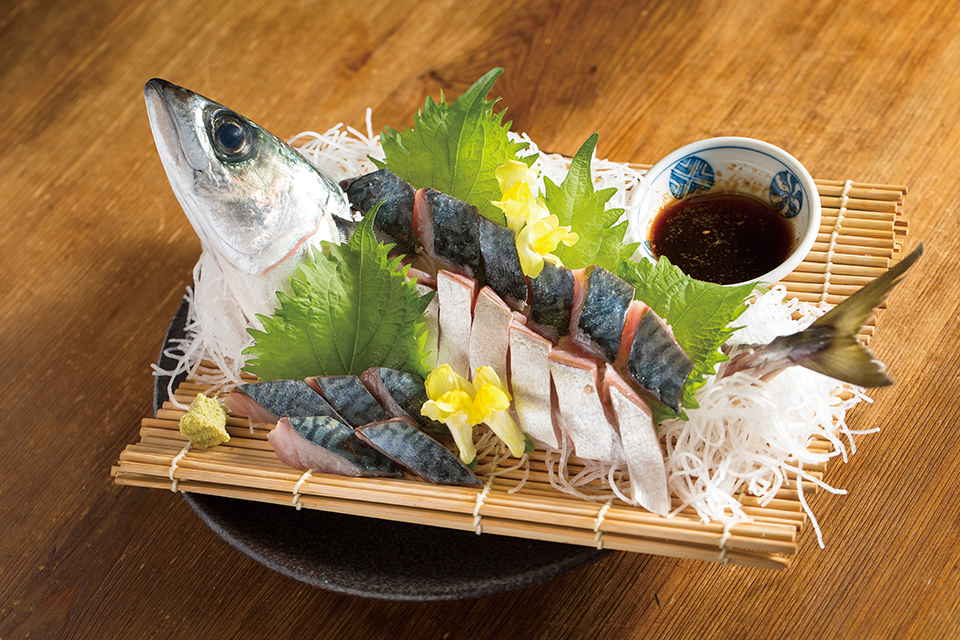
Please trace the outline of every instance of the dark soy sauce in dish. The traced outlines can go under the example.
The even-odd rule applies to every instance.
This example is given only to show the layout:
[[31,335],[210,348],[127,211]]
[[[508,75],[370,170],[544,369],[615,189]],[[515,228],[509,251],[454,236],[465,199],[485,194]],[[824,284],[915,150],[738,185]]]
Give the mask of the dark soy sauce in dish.
[[673,202],[664,208],[655,219],[651,231],[651,249],[657,258],[665,256],[692,278],[721,284],[731,284],[753,280],[779,266],[792,252],[794,245],[793,226],[769,205],[753,197],[738,193],[724,192],[698,196]]

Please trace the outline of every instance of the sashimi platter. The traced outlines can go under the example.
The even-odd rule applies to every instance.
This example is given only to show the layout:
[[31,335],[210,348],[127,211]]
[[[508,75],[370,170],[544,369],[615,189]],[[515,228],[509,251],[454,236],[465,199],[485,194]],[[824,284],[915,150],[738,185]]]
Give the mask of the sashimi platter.
[[828,461],[847,461],[860,437],[878,430],[850,428],[848,413],[894,377],[867,349],[879,307],[923,249],[904,255],[903,187],[817,180],[822,216],[816,242],[799,266],[780,282],[748,281],[726,286],[692,278],[666,256],[651,261],[637,240],[637,212],[649,203],[645,166],[597,159],[595,134],[571,158],[542,152],[528,136],[511,131],[489,95],[502,70],[495,68],[453,101],[426,99],[411,128],[374,134],[368,110],[366,133],[341,126],[283,141],[227,107],[163,80],[150,80],[144,90],[151,129],[170,184],[203,246],[181,312],[179,333],[166,341],[157,371],[162,401],[112,471],[117,483],[227,499],[233,503],[282,505],[284,527],[298,527],[310,510],[357,517],[359,522],[412,524],[482,538],[520,539],[590,550],[617,550],[775,569],[789,568],[805,526],[811,526],[821,547],[830,534],[817,523],[809,498],[817,490],[845,493],[823,480]]

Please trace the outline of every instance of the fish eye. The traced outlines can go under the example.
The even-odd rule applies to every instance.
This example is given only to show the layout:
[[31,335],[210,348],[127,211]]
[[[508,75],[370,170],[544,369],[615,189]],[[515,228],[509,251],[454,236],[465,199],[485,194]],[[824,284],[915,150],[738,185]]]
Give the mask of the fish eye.
[[217,154],[227,161],[240,161],[246,159],[253,152],[253,133],[249,125],[233,113],[224,111],[215,115],[212,124],[213,133],[212,138]]

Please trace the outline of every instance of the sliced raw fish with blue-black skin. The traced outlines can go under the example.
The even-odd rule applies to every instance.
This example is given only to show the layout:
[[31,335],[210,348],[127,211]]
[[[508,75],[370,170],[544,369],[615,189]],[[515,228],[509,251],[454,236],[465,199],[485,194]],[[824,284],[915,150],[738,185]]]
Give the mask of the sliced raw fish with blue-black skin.
[[282,417],[329,416],[342,421],[338,413],[313,389],[302,380],[278,380],[252,383],[238,385],[224,400],[225,407],[235,415],[246,417],[255,422],[268,423],[275,423]]
[[375,228],[406,246],[397,246],[403,250],[410,250],[414,247],[416,239],[413,230],[413,211],[415,196],[415,191],[410,184],[400,178],[388,169],[382,169],[341,183],[352,206],[363,214],[368,213],[377,203],[381,203],[374,222]]
[[326,400],[342,417],[344,422],[354,428],[371,423],[386,420],[390,417],[383,408],[371,394],[357,376],[341,375],[343,376],[322,376],[306,378],[306,383],[323,396]]
[[413,219],[415,233],[427,254],[463,274],[472,277],[478,272],[480,264],[478,209],[474,206],[430,188],[425,188],[416,191]]
[[424,379],[417,374],[384,367],[375,367],[368,370],[359,376],[363,384],[392,417],[411,419],[434,437],[450,437],[449,430],[444,424],[427,417],[421,413],[422,405],[428,401]]
[[545,261],[540,275],[530,280],[530,325],[556,344],[561,338],[569,334],[575,300],[576,284],[573,272],[566,268]]
[[382,422],[366,425],[357,429],[356,434],[366,442],[407,470],[426,481],[438,484],[447,484],[482,487],[483,483],[452,453],[441,444],[419,429],[415,423],[403,418],[396,418]]
[[599,356],[612,363],[616,360],[619,349],[628,308],[634,297],[635,290],[631,285],[612,273],[598,266],[591,266],[580,272],[583,305],[575,309],[572,323],[573,341],[587,352]]
[[351,427],[333,418],[326,416],[282,418],[267,438],[281,462],[292,467],[339,475],[356,476],[401,476],[402,472],[395,463],[359,438]]
[[522,311],[527,306],[528,292],[527,280],[523,273],[516,245],[515,232],[508,227],[496,223],[482,216],[478,216],[480,257],[485,283],[511,308]]
[[651,309],[647,309],[635,324],[629,320],[625,326],[624,337],[633,332],[624,372],[629,380],[638,385],[640,389],[679,413],[685,381],[694,368],[694,364],[679,345],[665,323]]

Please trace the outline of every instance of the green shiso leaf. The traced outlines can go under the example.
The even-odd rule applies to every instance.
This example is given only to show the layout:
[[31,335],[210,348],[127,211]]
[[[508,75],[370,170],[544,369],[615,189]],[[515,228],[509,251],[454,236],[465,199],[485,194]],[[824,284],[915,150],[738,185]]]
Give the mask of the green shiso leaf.
[[559,186],[544,175],[545,192],[544,199],[550,212],[558,217],[560,226],[570,226],[580,237],[573,246],[559,245],[554,253],[567,268],[575,269],[598,265],[616,274],[621,263],[632,255],[638,244],[623,245],[623,237],[627,227],[626,222],[616,223],[625,210],[616,208],[608,209],[604,207],[617,190],[612,187],[597,192],[594,188],[591,167],[593,155],[598,139],[598,134],[593,134],[581,147],[573,158],[567,175]]
[[[733,287],[723,286],[690,278],[664,256],[656,264],[646,260],[624,262],[620,268],[620,277],[635,287],[635,297],[647,305],[670,326],[677,341],[695,365],[685,385],[682,406],[689,409],[699,407],[694,395],[705,383],[706,377],[714,373],[716,365],[728,359],[719,349],[735,330],[730,326],[747,308],[746,301],[758,287],[757,283],[749,283]],[[664,405],[653,401],[654,420],[658,423],[665,419],[678,417],[676,413]]]
[[[527,143],[512,142],[508,137],[511,122],[501,123],[505,111],[493,114],[494,101],[484,99],[503,70],[496,68],[487,73],[449,105],[442,96],[438,105],[429,96],[415,118],[413,128],[401,132],[387,127],[380,137],[386,160],[377,163],[380,168],[386,167],[417,189],[429,187],[476,206],[482,215],[500,224],[506,224],[503,212],[490,203],[502,197],[494,169],[508,160],[518,160],[518,153],[527,147]],[[521,159],[529,165],[536,156],[527,156]]]
[[257,342],[243,352],[253,357],[243,369],[263,380],[294,379],[323,375],[358,375],[370,367],[381,366],[410,371],[426,376],[428,369],[422,364],[425,327],[422,315],[433,294],[419,296],[414,282],[406,281],[407,268],[400,269],[399,258],[391,260],[387,256],[391,246],[378,243],[373,234],[374,210],[364,218],[347,245],[323,243],[324,250],[314,249],[291,278],[292,296],[278,291],[279,307],[271,317],[258,315],[264,330],[248,329]]

